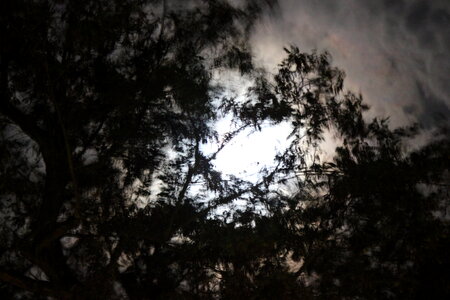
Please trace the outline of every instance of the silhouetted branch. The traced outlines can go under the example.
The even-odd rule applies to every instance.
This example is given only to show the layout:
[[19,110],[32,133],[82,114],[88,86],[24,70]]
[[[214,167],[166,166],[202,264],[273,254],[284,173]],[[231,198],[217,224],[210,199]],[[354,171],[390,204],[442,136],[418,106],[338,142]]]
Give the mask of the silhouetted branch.
[[21,130],[40,145],[43,142],[45,134],[43,130],[39,128],[35,120],[31,116],[27,115],[10,103],[10,97],[8,87],[8,65],[6,60],[3,54],[0,60],[0,112],[21,128]]
[[38,293],[47,296],[56,297],[59,299],[71,299],[72,297],[71,293],[55,287],[51,284],[47,282],[38,280],[34,280],[30,278],[11,272],[5,271],[0,270],[0,280],[6,283],[13,285],[17,287],[28,291]]
[[214,160],[219,153],[224,149],[226,145],[228,145],[230,141],[236,137],[240,132],[249,126],[248,124],[245,124],[243,125],[237,129],[231,132],[229,132],[225,135],[224,139],[218,148],[208,159],[208,161]]

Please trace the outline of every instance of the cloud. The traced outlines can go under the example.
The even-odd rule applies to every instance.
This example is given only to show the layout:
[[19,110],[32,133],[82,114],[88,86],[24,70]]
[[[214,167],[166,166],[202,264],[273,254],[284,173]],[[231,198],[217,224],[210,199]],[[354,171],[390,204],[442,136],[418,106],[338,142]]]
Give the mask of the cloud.
[[450,86],[449,82],[450,66],[449,52],[450,46],[450,2],[437,0],[382,0],[378,1],[346,0],[280,0],[280,14],[276,17],[267,17],[258,28],[253,38],[253,42],[257,58],[262,63],[274,67],[283,58],[282,47],[291,44],[298,45],[302,51],[319,50],[328,50],[334,58],[334,63],[347,73],[346,88],[362,93],[366,100],[373,108],[372,115],[390,116],[394,126],[405,125],[418,120],[427,128],[443,120],[447,120],[450,114]]

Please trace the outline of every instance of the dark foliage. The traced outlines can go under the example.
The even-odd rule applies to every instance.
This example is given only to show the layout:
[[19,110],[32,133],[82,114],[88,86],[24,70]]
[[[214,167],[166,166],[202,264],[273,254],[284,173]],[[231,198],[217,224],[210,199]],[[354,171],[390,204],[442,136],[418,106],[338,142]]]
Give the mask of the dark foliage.
[[[448,199],[450,146],[448,130],[441,129],[427,145],[410,150],[419,127],[390,129],[387,120],[365,121],[362,113],[368,109],[361,97],[343,90],[343,72],[331,66],[329,54],[301,53],[295,46],[285,50],[287,55],[273,78],[253,65],[247,35],[262,11],[274,5],[273,1],[218,1],[100,0],[54,1],[8,0],[1,3],[0,33],[0,298],[5,299],[277,299],[448,299],[450,295]],[[262,123],[292,123],[292,144],[276,156],[273,168],[262,169],[257,183],[222,174],[213,167],[216,156],[242,129],[260,130]],[[213,76],[231,73],[252,83],[243,101],[230,96]],[[324,161],[318,153],[326,132],[334,133],[339,144],[332,161]],[[214,127],[215,120],[230,114],[237,127],[220,138]],[[202,151],[206,143],[216,143],[217,151],[211,154]],[[287,185],[294,192],[282,193]]]

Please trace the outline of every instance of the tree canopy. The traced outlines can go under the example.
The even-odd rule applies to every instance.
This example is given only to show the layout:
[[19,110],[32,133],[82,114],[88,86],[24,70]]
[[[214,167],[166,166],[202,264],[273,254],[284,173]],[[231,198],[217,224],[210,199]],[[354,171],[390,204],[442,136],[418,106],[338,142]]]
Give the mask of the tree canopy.
[[[450,154],[449,132],[445,127],[434,132],[434,138],[421,147],[410,147],[421,126],[391,129],[387,119],[367,120],[363,113],[368,109],[361,96],[344,90],[344,72],[333,66],[329,53],[302,53],[295,45],[285,49],[286,56],[273,75],[254,64],[248,39],[260,13],[276,4],[272,1],[164,0],[54,0],[15,0],[2,3],[0,26],[0,290],[1,299],[269,299],[442,299],[450,297],[448,197]],[[290,146],[275,156],[273,167],[261,169],[257,182],[250,182],[236,176],[226,176],[214,167],[214,159],[244,129],[260,130],[263,123],[291,123]],[[251,83],[244,96],[233,97],[224,81],[215,79],[227,73]],[[318,153],[330,132],[335,136],[338,145],[332,159],[327,160]],[[214,123],[224,116],[231,116],[234,125],[225,135],[218,134]],[[206,143],[217,147],[211,154],[203,150]]]

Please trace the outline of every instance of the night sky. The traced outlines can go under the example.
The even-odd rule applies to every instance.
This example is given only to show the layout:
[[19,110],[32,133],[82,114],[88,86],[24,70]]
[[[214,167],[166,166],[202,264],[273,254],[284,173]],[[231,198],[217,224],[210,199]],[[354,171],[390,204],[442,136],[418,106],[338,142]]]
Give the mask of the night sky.
[[450,1],[446,0],[382,0],[378,1],[368,0],[280,0],[279,5],[279,12],[263,20],[253,36],[254,51],[260,63],[274,67],[283,57],[282,47],[292,44],[307,52],[315,49],[320,52],[326,50],[332,54],[334,64],[346,72],[346,88],[363,95],[372,108],[368,116],[390,117],[392,126],[406,125],[418,121],[427,129],[431,129],[439,122],[446,121],[450,115],[450,86],[449,82],[450,60],[448,56],[450,47]]
[[[374,117],[383,118],[389,117],[391,127],[406,126],[417,122],[421,125],[424,134],[418,139],[413,140],[413,144],[423,143],[432,136],[431,132],[438,126],[450,122],[450,85],[449,81],[450,67],[449,51],[450,47],[450,1],[388,0],[280,0],[276,11],[268,14],[258,23],[251,39],[256,63],[275,74],[276,67],[286,55],[282,48],[297,45],[302,52],[319,51],[328,51],[332,56],[334,65],[345,71],[346,75],[344,89],[362,94],[365,101],[371,108],[365,115],[368,122]],[[285,146],[285,139],[291,128],[285,123],[252,135],[242,134],[222,151],[215,162],[218,169],[226,173],[240,174],[249,179],[248,175],[257,173],[262,165],[270,165],[276,152]],[[327,136],[322,148],[332,156],[336,145],[331,136]],[[228,126],[219,123],[219,127]]]

